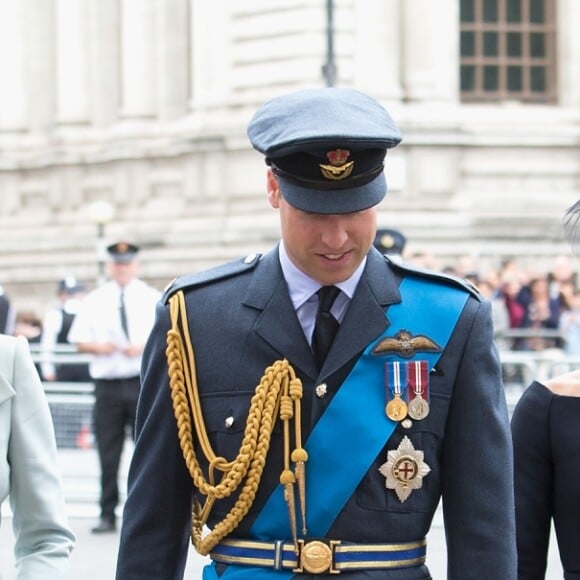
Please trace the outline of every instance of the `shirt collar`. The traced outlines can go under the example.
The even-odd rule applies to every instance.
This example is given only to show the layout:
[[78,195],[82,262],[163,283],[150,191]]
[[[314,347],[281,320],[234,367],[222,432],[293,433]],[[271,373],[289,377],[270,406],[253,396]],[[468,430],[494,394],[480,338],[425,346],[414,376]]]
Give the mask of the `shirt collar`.
[[[321,284],[296,267],[289,257],[282,240],[279,245],[279,257],[283,274],[289,290],[290,297],[296,311],[299,308],[315,294],[320,289]],[[345,281],[335,284],[350,300],[352,298],[363,272],[367,258],[365,257],[352,275]]]

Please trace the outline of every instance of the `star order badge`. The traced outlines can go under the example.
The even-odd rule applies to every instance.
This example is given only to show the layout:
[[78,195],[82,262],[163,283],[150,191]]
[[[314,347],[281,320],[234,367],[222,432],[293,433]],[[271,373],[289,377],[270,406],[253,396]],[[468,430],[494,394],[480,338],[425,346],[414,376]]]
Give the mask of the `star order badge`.
[[422,488],[422,479],[432,470],[424,461],[424,455],[423,451],[415,449],[410,439],[406,435],[402,440],[397,449],[388,451],[387,462],[380,466],[379,472],[386,477],[386,489],[394,489],[401,503],[405,501],[413,490]]

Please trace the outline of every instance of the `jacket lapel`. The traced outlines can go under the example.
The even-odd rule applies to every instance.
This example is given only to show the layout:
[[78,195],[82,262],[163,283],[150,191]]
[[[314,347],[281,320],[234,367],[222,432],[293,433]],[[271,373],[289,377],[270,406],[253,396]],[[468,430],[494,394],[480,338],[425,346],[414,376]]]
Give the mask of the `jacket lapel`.
[[279,353],[280,358],[286,358],[303,373],[314,379],[318,374],[312,353],[294,310],[282,272],[277,247],[263,257],[258,267],[259,276],[255,276],[248,288],[243,301],[245,305],[262,311],[255,322],[254,331],[275,350]]

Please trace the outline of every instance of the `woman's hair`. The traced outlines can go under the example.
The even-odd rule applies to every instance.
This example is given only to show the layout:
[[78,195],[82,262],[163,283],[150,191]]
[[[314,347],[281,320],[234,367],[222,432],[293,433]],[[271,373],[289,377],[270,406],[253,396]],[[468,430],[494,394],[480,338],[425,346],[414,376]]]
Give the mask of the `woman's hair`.
[[574,247],[576,240],[576,236],[579,234],[578,229],[578,224],[580,220],[580,199],[567,209],[564,215],[563,220],[564,230],[567,238]]

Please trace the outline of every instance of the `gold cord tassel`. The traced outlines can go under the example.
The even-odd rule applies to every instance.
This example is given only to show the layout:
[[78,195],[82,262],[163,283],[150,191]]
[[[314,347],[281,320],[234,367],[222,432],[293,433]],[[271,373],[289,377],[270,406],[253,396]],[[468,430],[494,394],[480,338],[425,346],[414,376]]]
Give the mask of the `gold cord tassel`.
[[280,480],[281,483],[284,487],[284,498],[287,506],[290,526],[294,543],[295,551],[298,555],[297,529],[296,510],[294,491],[295,476],[293,472],[289,470],[284,470],[281,475]]
[[[216,455],[212,447],[202,412],[201,398],[198,390],[194,352],[189,329],[184,295],[181,290],[169,299],[171,327],[167,334],[167,358],[170,390],[181,449],[194,486],[205,499],[202,506],[196,500],[192,510],[192,542],[197,552],[205,556],[224,538],[236,528],[251,508],[264,470],[272,433],[278,413],[283,423],[284,464],[280,479],[283,486],[295,548],[298,548],[295,491],[294,484],[298,481],[304,533],[306,532],[305,517],[305,488],[304,465],[307,455],[301,444],[300,409],[302,386],[288,360],[278,360],[265,370],[251,400],[243,438],[237,456],[231,461]],[[207,536],[203,538],[203,529],[217,500],[229,497],[236,492],[237,497],[228,514],[215,524]],[[296,474],[290,468],[290,433],[289,424],[292,419],[295,423],[295,448],[293,452]],[[202,471],[195,447],[200,449],[209,465],[207,478]]]
[[295,474],[296,478],[300,504],[302,527],[302,534],[304,537],[307,533],[306,516],[306,494],[305,471],[305,463],[308,458],[307,452],[303,449],[295,449],[292,454],[292,460],[295,464]]

